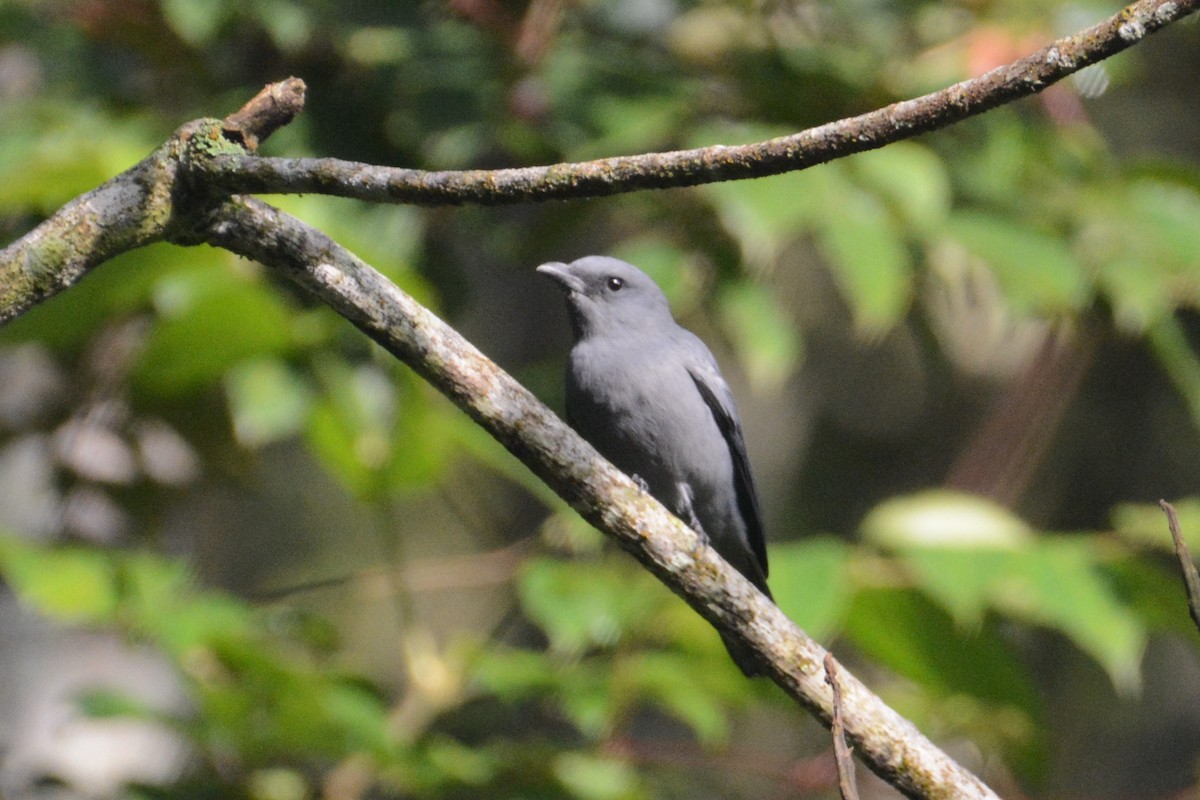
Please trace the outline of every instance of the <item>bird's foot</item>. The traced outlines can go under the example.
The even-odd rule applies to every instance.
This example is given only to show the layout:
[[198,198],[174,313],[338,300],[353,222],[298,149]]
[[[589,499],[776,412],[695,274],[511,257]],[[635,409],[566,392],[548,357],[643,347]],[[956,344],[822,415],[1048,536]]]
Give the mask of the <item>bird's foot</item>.
[[640,476],[636,474],[633,474],[629,476],[639,489],[648,494],[650,494],[650,489],[648,483]]
[[690,485],[680,482],[677,486],[679,511],[678,515],[697,535],[697,549],[709,543],[709,538],[694,509],[693,494]]

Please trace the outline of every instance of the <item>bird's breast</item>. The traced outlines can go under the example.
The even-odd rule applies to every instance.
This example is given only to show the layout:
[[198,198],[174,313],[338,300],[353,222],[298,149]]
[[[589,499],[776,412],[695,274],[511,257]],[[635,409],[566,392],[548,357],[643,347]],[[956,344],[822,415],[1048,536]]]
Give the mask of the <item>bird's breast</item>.
[[731,471],[727,447],[711,413],[683,363],[655,347],[589,347],[581,342],[572,352],[567,378],[566,397],[568,416],[576,430],[622,471],[642,477],[660,500],[673,493],[678,483],[708,483],[711,477]]

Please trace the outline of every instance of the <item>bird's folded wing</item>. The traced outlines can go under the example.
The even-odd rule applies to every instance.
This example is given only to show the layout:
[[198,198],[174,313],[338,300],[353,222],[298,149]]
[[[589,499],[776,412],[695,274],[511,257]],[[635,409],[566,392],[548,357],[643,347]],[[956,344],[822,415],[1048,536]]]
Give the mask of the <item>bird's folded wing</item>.
[[767,577],[768,565],[760,508],[741,427],[731,390],[714,365],[702,364],[689,367],[688,372],[712,414],[729,448],[733,462],[735,487],[739,507],[744,519],[751,548],[762,569],[763,577]]

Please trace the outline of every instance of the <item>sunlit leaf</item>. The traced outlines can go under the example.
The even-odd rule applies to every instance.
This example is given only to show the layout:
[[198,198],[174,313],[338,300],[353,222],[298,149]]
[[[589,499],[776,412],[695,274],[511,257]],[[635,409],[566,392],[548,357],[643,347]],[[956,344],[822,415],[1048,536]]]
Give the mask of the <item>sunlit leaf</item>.
[[997,604],[1010,612],[1058,629],[1105,668],[1115,687],[1123,692],[1134,692],[1140,684],[1140,665],[1147,638],[1144,626],[1130,608],[1118,597],[1112,584],[1107,581],[1098,566],[1092,544],[1087,537],[1060,537],[1039,540],[1038,546],[1014,564],[1012,582]]
[[906,224],[920,231],[929,232],[935,229],[946,219],[951,207],[951,190],[945,166],[940,158],[930,149],[914,142],[897,142],[888,146],[856,155],[849,162],[851,168],[864,186],[881,194]]
[[1018,310],[1026,312],[1061,312],[1075,310],[1090,299],[1091,288],[1089,278],[1080,264],[1062,240],[1009,218],[977,212],[958,212],[952,215],[949,225],[951,237],[993,269],[1010,303]]
[[801,349],[799,336],[794,325],[787,318],[772,294],[757,284],[743,281],[731,285],[721,294],[719,307],[723,324],[743,363],[751,383],[763,392],[777,390],[788,378],[797,366]]
[[225,386],[235,434],[243,446],[256,447],[291,436],[301,430],[311,402],[311,391],[305,382],[285,363],[276,359],[254,359],[237,364],[225,375]]
[[861,524],[862,535],[868,541],[883,547],[950,545],[969,548],[982,547],[1014,547],[1030,540],[1031,533],[1027,525],[1005,508],[978,496],[941,490],[932,490],[886,500],[871,511]]
[[908,307],[912,294],[912,273],[909,253],[901,232],[879,201],[872,195],[860,191],[845,193],[826,215],[817,237],[822,252],[830,264],[861,332],[872,335],[881,335],[897,322]]
[[624,565],[592,561],[569,562],[550,559],[538,559],[525,563],[518,586],[524,609],[547,633],[554,648],[573,655],[593,646],[613,647],[628,630],[648,618],[663,596],[656,584]]
[[619,760],[581,753],[563,753],[555,758],[553,766],[554,774],[572,796],[585,800],[620,800],[639,797],[637,776],[631,765]]
[[[1115,506],[1111,513],[1112,524],[1115,532],[1127,541],[1165,551],[1173,551],[1173,544],[1164,510],[1156,503],[1124,503]],[[1194,554],[1200,555],[1200,497],[1194,496],[1171,501],[1176,511],[1181,535]]]
[[1037,705],[1036,694],[1028,674],[993,629],[985,627],[969,634],[954,625],[950,617],[914,590],[868,589],[857,593],[844,628],[857,647],[898,673],[940,693],[960,693],[975,696],[996,704],[1015,706],[1034,716]]
[[907,548],[902,555],[903,560],[913,573],[916,585],[952,615],[958,625],[974,630],[982,623],[984,614],[1016,568],[1016,563],[1025,555],[1014,548],[997,549],[989,546],[968,547],[935,546]]
[[136,371],[138,385],[155,392],[171,395],[214,383],[230,368],[243,359],[286,352],[291,344],[291,316],[278,293],[256,282],[239,279],[222,270],[209,269],[192,271],[165,279],[155,291],[160,316],[149,337]]
[[46,615],[73,622],[104,622],[112,619],[118,603],[116,577],[111,558],[105,552],[80,548],[47,548],[12,537],[0,535],[0,571],[22,601]]
[[851,551],[844,543],[828,536],[774,545],[770,548],[771,588],[777,604],[783,611],[813,638],[822,641],[837,628],[848,608],[853,592],[848,569]]

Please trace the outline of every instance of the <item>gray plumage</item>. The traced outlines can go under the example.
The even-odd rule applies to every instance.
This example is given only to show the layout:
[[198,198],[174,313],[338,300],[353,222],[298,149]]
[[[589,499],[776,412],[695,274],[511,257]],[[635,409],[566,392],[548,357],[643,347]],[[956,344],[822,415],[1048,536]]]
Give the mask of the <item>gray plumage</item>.
[[[731,391],[708,348],[698,337],[676,324],[662,291],[647,275],[626,262],[603,256],[589,256],[567,264],[552,262],[536,268],[565,289],[574,341],[566,376],[566,414],[572,427],[618,468],[641,481],[650,493],[706,539],[723,557],[768,596],[768,567],[760,510],[739,419]],[[742,646],[726,638],[725,643],[734,661],[748,676],[761,675],[763,670]]]

